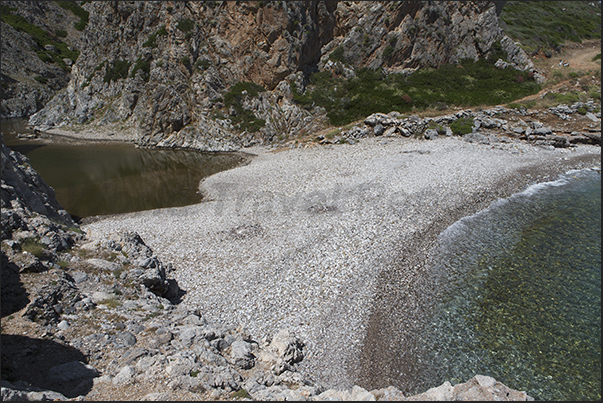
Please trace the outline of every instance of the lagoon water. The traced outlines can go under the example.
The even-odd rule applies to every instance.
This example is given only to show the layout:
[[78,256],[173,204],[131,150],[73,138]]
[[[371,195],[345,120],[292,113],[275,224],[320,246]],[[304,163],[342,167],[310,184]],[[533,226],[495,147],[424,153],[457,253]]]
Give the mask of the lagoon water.
[[122,213],[168,207],[176,207],[198,203],[202,200],[197,188],[201,179],[217,172],[235,167],[244,161],[244,157],[237,153],[207,153],[189,150],[177,150],[141,149],[125,143],[101,143],[97,142],[81,145],[65,143],[47,144],[41,141],[19,139],[16,134],[28,132],[22,121],[17,119],[2,120],[2,132],[6,145],[28,157],[32,166],[55,191],[57,202],[75,218]]
[[601,173],[595,169],[567,172],[555,181],[536,185],[507,199],[498,201],[482,212],[458,221],[441,234],[436,269],[440,290],[432,317],[426,322],[419,353],[425,369],[414,385],[420,391],[450,381],[453,385],[468,380],[476,374],[488,375],[514,389],[525,391],[537,400],[601,400]]

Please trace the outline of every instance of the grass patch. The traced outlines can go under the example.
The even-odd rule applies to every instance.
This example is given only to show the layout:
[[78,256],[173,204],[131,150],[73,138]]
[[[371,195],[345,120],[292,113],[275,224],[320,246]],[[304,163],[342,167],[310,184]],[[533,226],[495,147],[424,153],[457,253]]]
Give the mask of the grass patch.
[[99,304],[101,304],[105,305],[110,308],[114,309],[120,306],[121,306],[121,302],[116,298],[115,297],[112,297],[99,301]]
[[527,72],[497,68],[493,65],[500,55],[495,50],[492,57],[475,61],[469,59],[457,64],[444,65],[437,69],[430,68],[420,69],[409,75],[399,73],[385,74],[382,69],[373,70],[365,68],[357,70],[356,77],[349,79],[334,76],[328,71],[318,72],[310,75],[308,88],[302,95],[293,84],[291,85],[294,99],[300,106],[310,109],[319,106],[325,108],[330,123],[335,126],[342,126],[370,115],[376,112],[388,113],[394,111],[404,114],[433,109],[439,109],[441,105],[465,107],[504,104],[538,92],[541,88]]
[[238,399],[240,399],[251,398],[251,397],[248,392],[244,389],[240,389],[232,394],[232,397]]
[[45,249],[46,249],[46,245],[42,244],[37,238],[31,237],[27,237],[29,238],[24,238],[21,242],[21,249],[39,258],[41,257]]
[[508,1],[504,5],[499,18],[505,34],[523,44],[528,52],[551,49],[558,51],[566,40],[580,42],[584,39],[595,39],[601,37],[601,7],[600,2],[572,1]]
[[161,315],[161,312],[157,311],[149,314],[142,319],[142,321],[146,321],[158,316]]
[[560,93],[553,93],[551,92],[545,95],[544,100],[551,101],[553,105],[565,104],[570,105],[576,102],[582,101],[586,101],[586,94],[584,93],[573,91],[574,92]]
[[601,53],[598,54],[592,58],[592,61],[601,60]]
[[324,135],[324,137],[330,140],[331,140],[337,135],[341,133],[341,129],[337,128],[331,130]]

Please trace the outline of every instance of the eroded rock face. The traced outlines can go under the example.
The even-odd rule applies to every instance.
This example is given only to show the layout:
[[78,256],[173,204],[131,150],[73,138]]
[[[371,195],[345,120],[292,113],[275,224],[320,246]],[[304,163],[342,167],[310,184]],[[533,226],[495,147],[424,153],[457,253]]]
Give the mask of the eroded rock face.
[[[83,124],[99,132],[120,130],[142,146],[178,147],[218,151],[233,151],[242,147],[270,142],[278,135],[290,135],[313,131],[322,126],[326,115],[321,110],[307,111],[294,104],[292,85],[299,91],[304,90],[309,73],[324,70],[350,77],[358,67],[383,68],[393,72],[428,66],[433,67],[467,58],[477,59],[488,55],[495,43],[503,38],[498,22],[495,2],[301,2],[290,2],[119,2],[88,2],[82,6],[90,13],[88,26],[83,33],[81,55],[72,67],[70,84],[52,99],[45,108],[30,117],[30,125],[46,128]],[[238,111],[224,112],[224,97],[234,84],[243,81],[257,83],[267,90],[254,97],[242,94],[242,102],[246,110],[267,123],[260,129],[252,133],[233,126],[232,119]],[[515,48],[513,41],[505,41],[516,63],[521,63],[523,51]],[[346,62],[334,61],[333,51]]]
[[[15,118],[28,117],[39,110],[61,89],[66,87],[70,79],[70,68],[66,65],[64,69],[53,63],[45,63],[35,52],[45,50],[29,35],[2,21],[0,25],[1,39],[0,43],[2,56],[0,60],[2,72],[0,76],[1,88],[0,118]],[[59,29],[68,33],[61,41],[77,48],[79,44],[80,31],[75,30],[72,24],[79,19],[70,12],[60,7],[56,2],[36,1],[3,1],[2,6],[10,9],[13,14],[24,18],[29,23],[34,25],[52,35]]]

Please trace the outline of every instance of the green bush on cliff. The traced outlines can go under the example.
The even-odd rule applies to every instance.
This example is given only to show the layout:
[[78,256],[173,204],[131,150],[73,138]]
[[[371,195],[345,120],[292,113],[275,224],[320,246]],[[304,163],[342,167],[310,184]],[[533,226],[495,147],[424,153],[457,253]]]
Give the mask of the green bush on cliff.
[[82,31],[84,30],[88,22],[89,18],[89,12],[84,9],[78,5],[75,1],[57,1],[56,3],[61,7],[65,9],[70,10],[72,13],[80,18],[79,22],[74,23],[74,26],[77,30]]
[[119,79],[124,79],[128,77],[128,73],[131,63],[131,62],[124,60],[116,60],[113,67],[109,67],[107,66],[105,74],[103,80],[106,83],[113,81],[117,81]]
[[165,25],[164,25],[160,27],[158,31],[157,31],[151,35],[149,37],[146,42],[143,43],[143,47],[146,47],[157,48],[156,39],[158,36],[163,36],[167,35],[167,31],[165,27]]
[[255,97],[261,92],[266,90],[261,86],[252,82],[240,82],[233,85],[229,91],[223,96],[223,100],[226,107],[231,107],[234,109],[234,113],[229,117],[234,124],[240,129],[250,132],[255,132],[265,126],[265,120],[256,117],[251,110],[243,108],[242,104],[245,96]]
[[142,74],[141,75],[142,79],[146,82],[148,82],[149,78],[150,70],[150,66],[151,62],[143,59],[141,58],[143,57],[139,57],[136,62],[132,70],[131,75],[132,78],[135,77],[138,70],[142,70]]
[[194,23],[191,19],[187,18],[184,19],[180,20],[179,20],[176,26],[180,31],[185,32],[185,33],[189,31],[194,27]]

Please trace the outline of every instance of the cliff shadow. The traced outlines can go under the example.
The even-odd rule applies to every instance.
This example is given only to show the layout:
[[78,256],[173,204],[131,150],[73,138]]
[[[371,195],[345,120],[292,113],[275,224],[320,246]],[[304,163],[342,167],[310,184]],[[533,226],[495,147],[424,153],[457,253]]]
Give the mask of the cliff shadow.
[[[90,391],[93,385],[93,377],[98,375],[96,371],[86,368],[81,364],[87,362],[86,356],[80,351],[72,347],[61,344],[51,340],[34,338],[18,335],[2,334],[1,341],[1,356],[2,378],[16,386],[24,389],[23,382],[29,387],[44,389],[58,392],[69,398],[85,395]],[[52,368],[67,363],[76,364],[66,368],[56,369]]]
[[1,272],[0,276],[1,282],[1,316],[4,317],[8,316],[26,307],[29,302],[28,294],[21,280],[19,272],[19,267],[14,263],[10,261],[4,252],[1,253]]

